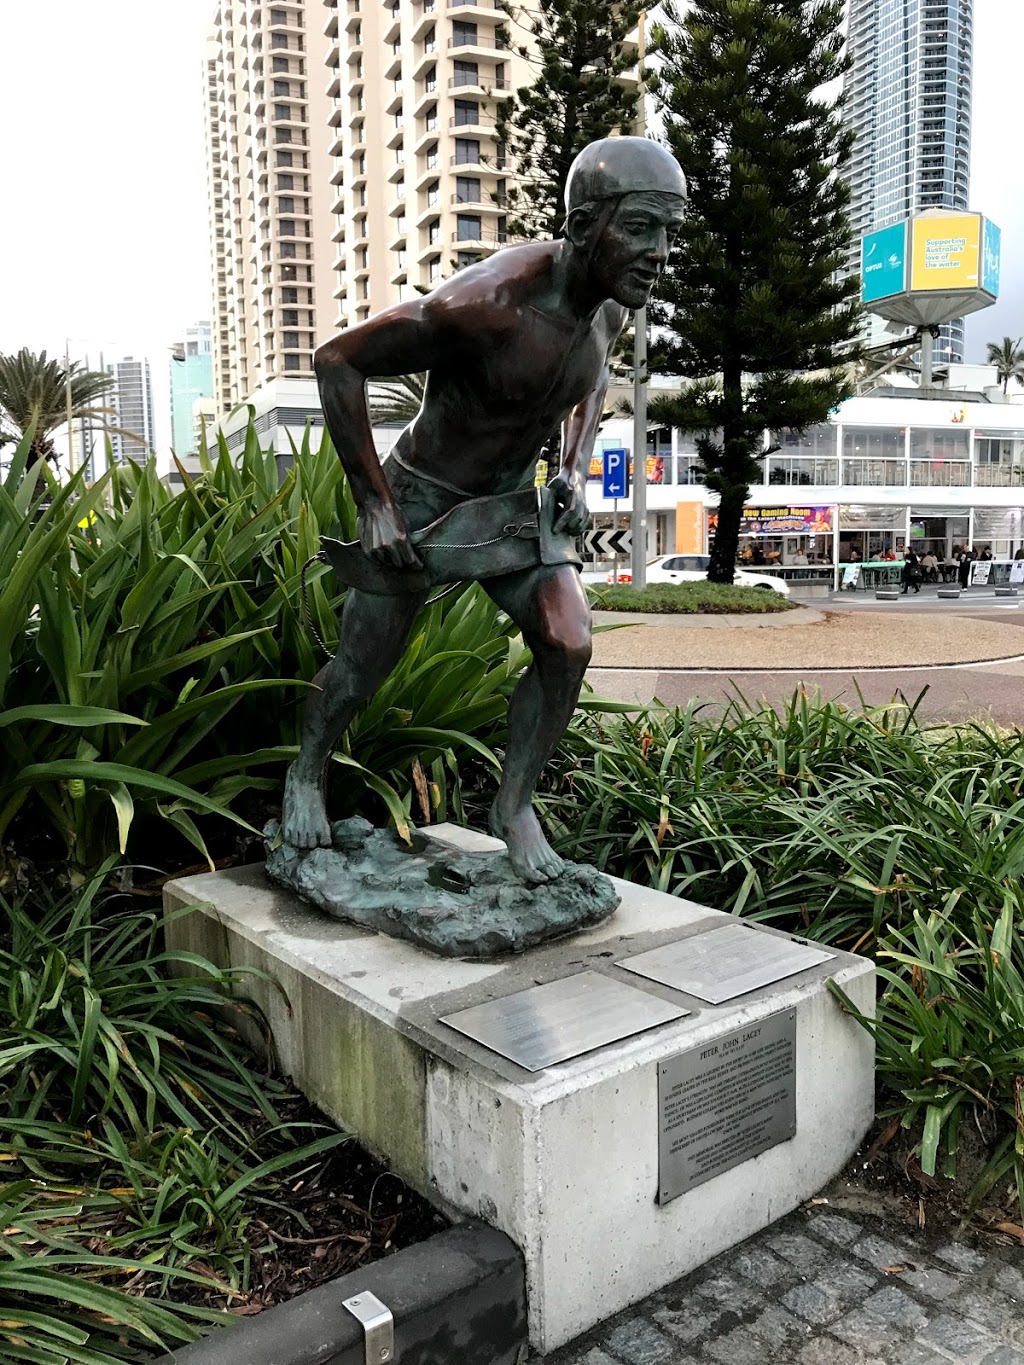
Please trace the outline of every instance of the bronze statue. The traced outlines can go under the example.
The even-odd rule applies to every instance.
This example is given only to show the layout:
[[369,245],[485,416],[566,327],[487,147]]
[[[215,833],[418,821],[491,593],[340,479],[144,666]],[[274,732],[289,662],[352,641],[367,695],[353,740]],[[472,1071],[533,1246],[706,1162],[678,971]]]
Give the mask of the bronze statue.
[[[562,427],[561,460],[545,496],[555,537],[582,533],[589,519],[583,487],[607,388],[609,355],[630,311],[646,304],[683,218],[686,182],[671,153],[653,141],[626,137],[593,142],[575,159],[567,181],[565,238],[511,247],[455,275],[421,299],[392,307],[318,348],[315,364],[326,421],[358,505],[361,550],[385,575],[385,594],[351,588],[344,604],[338,653],[318,676],[307,706],[301,753],[288,771],[282,820],[283,840],[298,850],[332,844],[323,793],[325,767],[336,739],[398,661],[427,593],[414,535],[453,510],[532,487],[539,454],[552,434]],[[526,883],[557,879],[563,865],[546,840],[531,803],[537,781],[573,714],[591,652],[591,617],[577,569],[570,563],[537,560],[527,567],[480,578],[488,594],[518,624],[534,658],[511,699],[504,771],[490,817],[491,831],[505,841],[512,865]],[[365,398],[366,379],[429,371],[421,410],[382,465],[374,449]]]

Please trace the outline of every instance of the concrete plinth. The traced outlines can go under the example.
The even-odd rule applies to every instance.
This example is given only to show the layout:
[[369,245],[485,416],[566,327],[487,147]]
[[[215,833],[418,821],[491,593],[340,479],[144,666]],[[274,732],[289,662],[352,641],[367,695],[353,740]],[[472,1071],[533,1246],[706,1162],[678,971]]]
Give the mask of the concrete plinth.
[[[851,1156],[873,1118],[873,1047],[870,1037],[826,991],[831,976],[865,1013],[874,1009],[874,970],[868,961],[846,954],[718,1007],[621,969],[616,961],[736,921],[700,905],[616,881],[623,905],[604,925],[497,963],[454,961],[429,956],[411,945],[328,919],[267,882],[258,866],[170,882],[164,897],[168,911],[198,903],[198,913],[173,917],[167,925],[168,947],[199,952],[223,966],[260,968],[284,990],[254,977],[247,992],[267,1015],[281,1064],[303,1091],[422,1193],[453,1210],[480,1217],[508,1234],[525,1253],[532,1343],[543,1354],[694,1268],[793,1209],[836,1174]],[[660,1205],[658,1064],[783,1010],[796,1015],[796,1136]],[[597,972],[692,1012],[688,1016],[536,1073],[528,1072],[439,1022],[447,1014],[583,971]],[[443,825],[431,833],[467,850],[499,846],[486,837]]]

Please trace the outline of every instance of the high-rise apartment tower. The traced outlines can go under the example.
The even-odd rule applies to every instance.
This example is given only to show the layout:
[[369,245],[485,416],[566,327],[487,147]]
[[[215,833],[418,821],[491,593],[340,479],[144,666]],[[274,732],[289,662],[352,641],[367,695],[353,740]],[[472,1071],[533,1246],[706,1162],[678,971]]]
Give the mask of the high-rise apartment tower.
[[[858,135],[847,176],[852,190],[851,215],[854,240],[849,272],[860,272],[860,236],[928,208],[968,209],[971,109],[973,0],[848,0],[848,49],[853,64],[846,78],[844,118]],[[941,327],[935,348],[935,360],[962,362],[964,333],[962,319]],[[869,314],[864,335],[869,344],[886,340],[885,322]]]
[[143,464],[155,448],[152,387],[148,360],[129,357],[107,366],[108,372],[115,377],[115,386],[111,397],[105,400],[105,405],[117,409],[108,419],[109,424],[120,428],[120,433],[110,432],[112,456],[114,463],[122,463],[130,459]]
[[[280,453],[289,448],[285,430],[300,434],[307,419],[322,422],[312,368],[313,349],[338,331],[417,293],[498,249],[506,240],[506,193],[512,171],[496,133],[497,102],[534,77],[519,48],[531,42],[526,10],[513,19],[492,0],[219,0],[205,64],[209,202],[213,269],[213,376],[216,407],[222,417],[240,402],[252,403],[259,432],[271,433]],[[240,416],[227,426],[229,446],[241,441]]]
[[211,323],[204,320],[187,327],[184,339],[172,345],[169,373],[172,432],[172,450],[180,458],[195,451],[198,445],[197,422],[197,406],[203,399],[212,398],[212,366]]
[[331,243],[328,158],[329,113],[323,57],[322,6],[308,0],[221,0],[216,12],[206,60],[206,122],[214,285],[213,347],[215,397],[222,412],[282,376],[312,379],[312,352],[326,328],[318,305],[331,296]]

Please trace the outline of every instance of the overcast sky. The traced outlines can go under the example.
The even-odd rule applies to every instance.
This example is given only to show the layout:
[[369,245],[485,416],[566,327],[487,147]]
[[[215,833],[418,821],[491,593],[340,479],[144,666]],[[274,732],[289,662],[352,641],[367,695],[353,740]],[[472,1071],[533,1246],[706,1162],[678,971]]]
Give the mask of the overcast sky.
[[[167,348],[188,324],[209,314],[202,65],[213,0],[50,0],[44,4],[0,0],[0,51],[5,53],[0,88],[2,203],[0,207],[0,353],[26,346],[62,354],[68,336],[73,357],[148,355],[153,369],[159,444],[169,440]],[[987,214],[1003,228],[1003,271],[1000,303],[968,320],[968,360],[983,360],[985,341],[1024,333],[1024,177],[1020,170],[1016,94],[1024,36],[1024,0],[975,0],[975,44],[972,207]]]

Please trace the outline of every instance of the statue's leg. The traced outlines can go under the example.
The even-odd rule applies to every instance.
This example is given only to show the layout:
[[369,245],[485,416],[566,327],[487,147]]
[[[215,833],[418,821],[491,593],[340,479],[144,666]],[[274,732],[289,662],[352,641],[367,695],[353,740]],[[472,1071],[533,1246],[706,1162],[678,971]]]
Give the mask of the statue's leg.
[[411,628],[423,604],[425,596],[414,593],[385,597],[350,590],[343,608],[338,653],[314,679],[315,689],[308,694],[300,753],[287,772],[282,815],[282,830],[285,841],[299,848],[331,845],[331,833],[324,800],[325,769],[335,744],[361,706],[371,697],[401,657]]
[[509,737],[502,779],[490,816],[491,831],[506,842],[511,862],[525,881],[540,882],[556,878],[564,865],[547,842],[532,806],[532,796],[542,770],[553,753],[572,716],[591,654],[591,622],[589,606],[576,570],[570,566],[537,568],[483,582],[490,596],[518,624],[534,658],[514,693],[509,706]]

